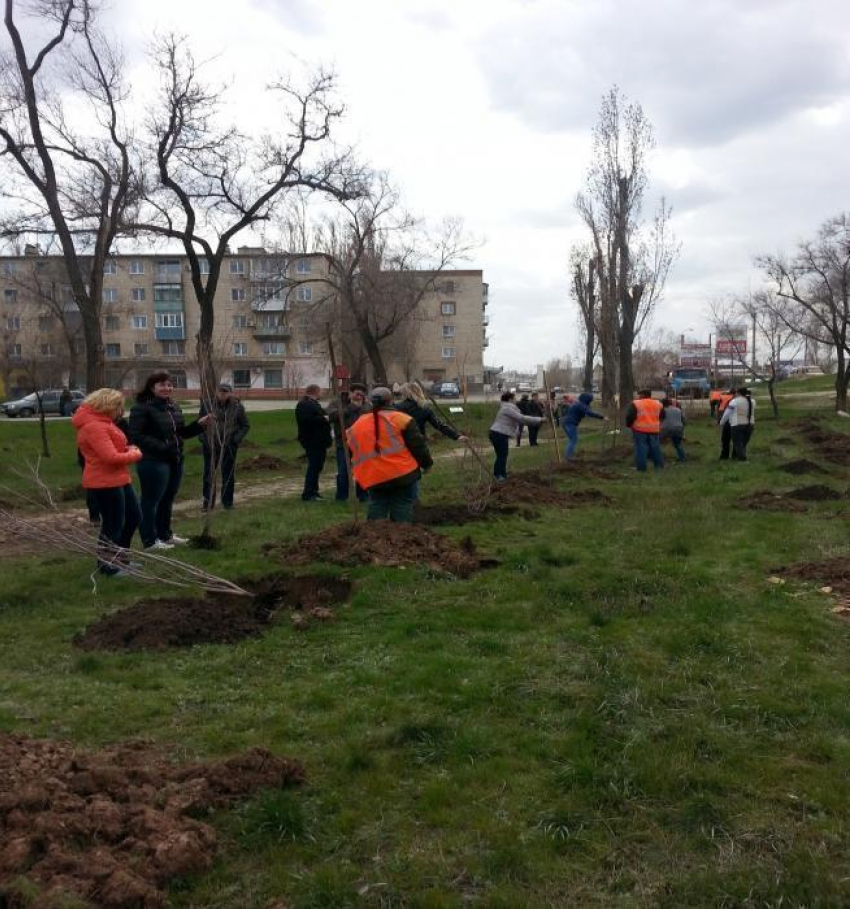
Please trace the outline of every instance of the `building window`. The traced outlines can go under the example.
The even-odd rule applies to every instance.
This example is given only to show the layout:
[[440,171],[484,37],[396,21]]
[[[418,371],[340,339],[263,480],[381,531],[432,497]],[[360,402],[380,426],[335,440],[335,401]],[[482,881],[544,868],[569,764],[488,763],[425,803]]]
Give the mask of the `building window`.
[[278,301],[283,300],[283,284],[266,284],[257,286],[254,290],[252,299],[256,302],[263,302],[271,300]]
[[7,330],[12,331],[16,331],[20,330],[21,326],[21,321],[19,316],[9,316],[6,320],[6,324]]
[[312,288],[308,287],[301,286],[297,288],[296,299],[303,302],[310,302],[312,299]]
[[179,312],[171,313],[168,312],[164,313],[155,313],[155,328],[183,328],[183,313]]
[[4,262],[3,265],[3,274],[6,276],[14,276],[17,272],[17,263],[13,262]]
[[106,331],[116,331],[120,329],[120,320],[118,316],[112,315],[107,315],[104,320],[104,327]]
[[269,329],[279,327],[282,322],[281,315],[274,313],[265,313],[258,316],[257,321],[258,327]]
[[310,274],[312,269],[311,266],[311,261],[308,259],[299,259],[296,264],[296,268],[295,270],[297,274]]
[[248,355],[248,344],[245,342],[233,342],[233,355],[237,357],[244,357]]
[[166,282],[179,280],[181,273],[180,260],[158,260],[156,264],[156,279],[159,281],[166,281]]
[[231,288],[231,302],[244,302],[246,298],[246,293],[244,288]]
[[274,356],[281,356],[285,355],[285,346],[283,342],[267,342],[263,344],[263,353],[265,357]]
[[455,326],[451,325],[442,325],[442,336],[445,338],[455,338]]
[[445,301],[441,303],[441,315],[456,315],[456,303],[449,301]]
[[140,343],[136,342],[138,343],[134,343],[134,355],[138,357],[148,356],[149,352],[149,347],[148,343]]
[[268,389],[283,389],[283,369],[266,369],[264,372],[264,387]]
[[17,290],[13,289],[5,289],[4,292],[4,303],[13,305],[17,303]]
[[131,293],[131,298],[133,302],[144,302],[146,299],[146,288],[132,288]]
[[117,263],[113,260],[108,260],[104,262],[103,275],[117,275]]
[[176,340],[178,341],[165,341],[161,342],[163,355],[168,356],[185,356],[185,341]]
[[147,329],[148,325],[148,319],[147,315],[133,315],[132,318],[132,328],[136,330],[143,330]]
[[109,359],[116,359],[121,357],[121,347],[119,343],[109,343],[105,345],[105,356]]
[[302,355],[311,355],[313,352],[313,347],[312,342],[307,342],[303,341],[299,343],[299,353]]
[[455,282],[451,280],[447,280],[443,285],[443,289],[444,293],[450,294],[454,294],[456,290]]
[[54,326],[53,318],[49,316],[41,316],[38,320],[38,328],[40,332],[48,332],[52,330]]
[[456,354],[456,348],[452,347],[442,347],[442,359],[454,359]]
[[175,389],[185,389],[188,387],[186,371],[181,370],[170,371],[170,378]]
[[52,344],[48,343],[40,345],[41,356],[46,357],[51,357],[55,356],[55,352]]
[[118,300],[118,292],[116,288],[103,289],[102,295],[103,303],[108,304],[115,304]]
[[22,345],[18,343],[14,343],[8,348],[8,352],[10,357],[16,359],[20,359],[22,356]]
[[144,260],[130,260],[129,265],[129,274],[134,275],[144,275],[145,271]]
[[154,303],[183,303],[182,289],[182,285],[178,284],[162,284],[154,287]]
[[234,369],[232,373],[234,387],[245,388],[250,388],[251,384],[251,373],[249,369]]
[[248,317],[245,315],[234,315],[233,318],[233,329],[244,329],[248,327]]
[[208,259],[204,257],[200,257],[198,261],[199,270],[201,275],[207,276],[210,272],[210,265]]
[[243,275],[245,271],[244,264],[243,260],[237,259],[231,259],[229,265],[229,271],[231,275]]

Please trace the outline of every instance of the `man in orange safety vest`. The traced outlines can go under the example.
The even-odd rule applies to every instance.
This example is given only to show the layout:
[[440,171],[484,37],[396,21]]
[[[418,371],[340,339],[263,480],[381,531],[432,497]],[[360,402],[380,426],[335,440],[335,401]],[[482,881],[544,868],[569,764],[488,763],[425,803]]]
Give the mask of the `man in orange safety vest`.
[[663,409],[661,401],[653,399],[649,390],[643,390],[629,406],[626,413],[626,426],[632,430],[636,469],[641,472],[645,472],[647,468],[647,455],[657,470],[663,469],[664,463],[659,438]]

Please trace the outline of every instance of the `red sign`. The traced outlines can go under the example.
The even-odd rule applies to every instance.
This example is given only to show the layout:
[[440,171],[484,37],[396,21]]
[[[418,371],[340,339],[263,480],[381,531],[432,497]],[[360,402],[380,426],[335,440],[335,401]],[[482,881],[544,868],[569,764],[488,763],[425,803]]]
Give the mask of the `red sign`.
[[718,339],[716,343],[716,351],[718,355],[733,356],[740,356],[747,353],[747,339]]
[[350,374],[348,368],[343,365],[337,365],[335,371],[335,378],[340,379],[346,379],[350,378]]

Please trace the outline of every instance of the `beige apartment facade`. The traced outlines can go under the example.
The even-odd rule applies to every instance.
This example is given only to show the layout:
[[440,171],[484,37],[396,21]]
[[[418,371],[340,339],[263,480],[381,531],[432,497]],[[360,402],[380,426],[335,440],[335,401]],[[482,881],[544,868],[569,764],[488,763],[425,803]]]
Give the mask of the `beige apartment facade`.
[[[225,259],[215,298],[216,319],[214,354],[219,374],[243,396],[297,396],[308,383],[329,387],[331,371],[326,340],[327,303],[334,295],[327,280],[326,259],[319,255],[277,255],[256,247],[242,247]],[[102,323],[107,383],[128,390],[139,387],[148,373],[163,368],[171,373],[177,386],[190,393],[199,389],[195,343],[200,317],[186,256],[165,254],[115,255],[105,266]],[[2,377],[7,389],[35,384],[80,383],[84,374],[84,351],[79,315],[59,257],[38,255],[31,250],[29,255],[0,258],[0,332],[2,336]],[[488,295],[481,271],[442,272],[434,290],[426,294],[409,326],[386,342],[390,381],[459,379],[473,389],[482,382]],[[341,362],[342,369],[352,373],[354,364]],[[393,348],[404,337],[403,351]]]

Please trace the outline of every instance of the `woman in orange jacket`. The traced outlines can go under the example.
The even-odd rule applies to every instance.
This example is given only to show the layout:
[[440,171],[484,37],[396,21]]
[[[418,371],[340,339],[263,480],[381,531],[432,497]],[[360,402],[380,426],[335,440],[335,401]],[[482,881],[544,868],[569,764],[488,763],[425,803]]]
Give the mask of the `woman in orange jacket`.
[[127,550],[140,521],[140,508],[130,478],[129,465],[141,459],[142,453],[139,448],[128,444],[126,437],[114,422],[123,415],[124,401],[122,393],[113,389],[102,388],[87,396],[71,419],[77,431],[77,446],[84,460],[83,487],[90,492],[99,509],[101,517],[100,548],[98,568],[101,573],[112,576],[121,574],[122,567],[128,564]]

